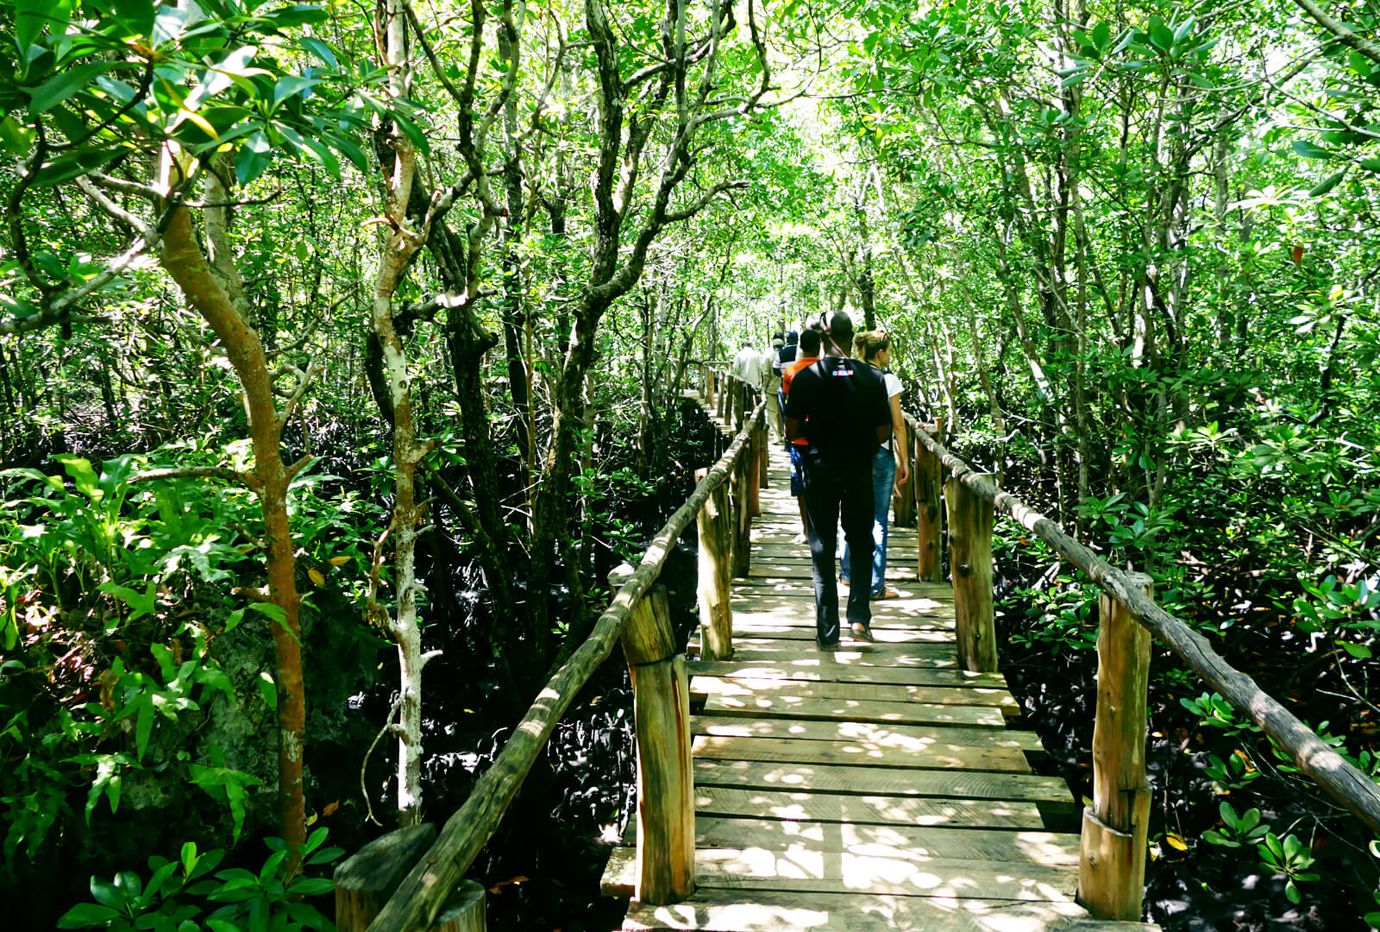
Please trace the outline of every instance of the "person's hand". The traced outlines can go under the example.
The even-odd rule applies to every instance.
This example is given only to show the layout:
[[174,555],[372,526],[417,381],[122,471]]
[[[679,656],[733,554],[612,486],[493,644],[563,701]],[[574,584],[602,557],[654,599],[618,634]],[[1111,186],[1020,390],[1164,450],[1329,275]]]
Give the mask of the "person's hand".
[[898,467],[895,480],[895,484],[898,489],[909,479],[909,470],[906,463],[900,463]]

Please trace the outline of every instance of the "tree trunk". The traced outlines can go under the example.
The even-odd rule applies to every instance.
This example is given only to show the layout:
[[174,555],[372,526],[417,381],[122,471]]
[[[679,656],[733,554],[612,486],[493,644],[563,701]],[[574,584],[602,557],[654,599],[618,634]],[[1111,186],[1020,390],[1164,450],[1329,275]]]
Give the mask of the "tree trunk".
[[302,780],[305,701],[301,655],[300,600],[295,581],[295,558],[288,517],[287,492],[294,470],[282,462],[280,446],[281,426],[262,343],[208,263],[199,246],[188,208],[175,209],[162,240],[161,263],[182,290],[189,304],[207,321],[224,347],[244,390],[255,462],[250,478],[262,509],[268,548],[267,565],[269,595],[282,617],[269,622],[274,645],[278,701],[279,775],[278,799],[279,829],[289,845],[305,844],[305,805]]

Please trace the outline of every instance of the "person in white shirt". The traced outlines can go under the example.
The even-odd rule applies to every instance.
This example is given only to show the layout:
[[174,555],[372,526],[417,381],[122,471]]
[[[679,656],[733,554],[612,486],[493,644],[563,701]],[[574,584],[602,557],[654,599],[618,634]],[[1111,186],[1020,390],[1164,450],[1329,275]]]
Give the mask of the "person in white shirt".
[[[889,517],[894,489],[907,481],[909,472],[905,426],[900,407],[901,381],[888,369],[891,359],[891,340],[886,330],[859,332],[854,339],[855,355],[882,372],[891,413],[892,437],[877,452],[872,468],[875,512],[873,530],[873,571],[870,583],[870,598],[874,600],[896,598],[898,593],[886,585],[885,578]],[[845,541],[841,564],[843,580],[849,583],[848,572],[850,566],[848,545]]]

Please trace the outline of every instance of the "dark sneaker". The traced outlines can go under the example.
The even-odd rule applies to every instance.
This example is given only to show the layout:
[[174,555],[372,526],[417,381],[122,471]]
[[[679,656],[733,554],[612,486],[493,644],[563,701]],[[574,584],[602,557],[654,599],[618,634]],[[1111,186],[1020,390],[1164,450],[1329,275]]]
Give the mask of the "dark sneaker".
[[817,641],[817,646],[820,651],[829,652],[836,652],[840,646],[838,642],[829,643],[827,644]]
[[868,642],[875,642],[875,637],[868,626],[858,623],[851,624],[851,632],[853,639]]

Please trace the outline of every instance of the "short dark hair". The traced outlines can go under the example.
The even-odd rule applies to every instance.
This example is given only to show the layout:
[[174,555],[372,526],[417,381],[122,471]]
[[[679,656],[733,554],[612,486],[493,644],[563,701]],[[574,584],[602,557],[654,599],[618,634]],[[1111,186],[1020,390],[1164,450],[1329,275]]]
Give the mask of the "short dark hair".
[[835,348],[846,354],[850,349],[854,334],[854,327],[851,319],[846,312],[840,311],[836,312],[826,312],[822,317],[822,321],[830,341]]
[[819,330],[809,329],[800,334],[798,346],[800,353],[805,357],[817,355],[820,351],[822,343],[822,337]]

